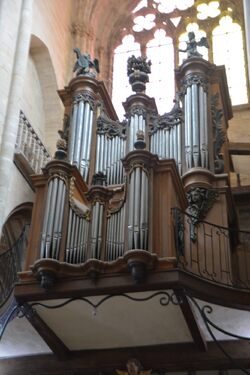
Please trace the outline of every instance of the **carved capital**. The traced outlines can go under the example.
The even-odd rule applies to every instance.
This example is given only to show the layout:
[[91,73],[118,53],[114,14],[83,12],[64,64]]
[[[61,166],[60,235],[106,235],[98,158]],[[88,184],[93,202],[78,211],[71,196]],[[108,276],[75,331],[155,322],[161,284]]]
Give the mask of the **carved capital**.
[[92,93],[88,91],[82,91],[84,92],[77,93],[73,98],[73,102],[74,104],[78,104],[80,101],[87,102],[88,102],[92,110],[94,110],[96,105],[94,98],[92,95]]
[[140,115],[143,116],[144,120],[146,118],[147,112],[145,108],[141,106],[137,106],[139,105],[135,106],[132,106],[129,110],[128,114],[130,117],[133,116],[137,115],[140,116]]
[[204,91],[207,92],[208,92],[208,79],[204,76],[200,74],[193,74],[185,77],[182,81],[182,94],[185,94],[187,90],[187,88],[192,86],[193,85],[198,85],[202,87],[203,87]]

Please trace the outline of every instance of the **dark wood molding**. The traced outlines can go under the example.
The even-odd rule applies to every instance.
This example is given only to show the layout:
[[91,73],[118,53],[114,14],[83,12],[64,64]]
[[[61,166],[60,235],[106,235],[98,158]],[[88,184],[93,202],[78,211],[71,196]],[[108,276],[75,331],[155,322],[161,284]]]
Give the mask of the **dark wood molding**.
[[229,142],[229,151],[231,155],[250,155],[250,143],[246,142]]
[[[38,333],[46,343],[55,355],[59,360],[65,360],[69,357],[69,353],[70,353],[68,349],[65,345],[58,337],[36,312],[36,311],[32,309],[29,305],[25,304],[24,309],[26,312],[25,316],[33,327]],[[1,365],[0,363],[0,367],[1,369]]]
[[[89,375],[101,373],[107,375],[114,375],[117,368],[125,371],[125,365],[128,359],[132,357],[138,358],[145,369],[151,369],[155,372],[177,371],[220,370],[231,369],[236,367],[222,352],[214,342],[209,342],[207,352],[200,352],[193,343],[170,344],[150,347],[127,348],[117,349],[93,350],[71,352],[69,359],[66,361],[58,361],[54,355],[39,355],[13,358],[3,359],[0,360],[0,369],[2,374],[7,375],[21,375],[29,373],[29,375],[43,375],[47,374],[54,375],[60,375],[71,374],[78,375],[82,374]],[[250,368],[250,342],[238,340],[225,341],[220,342],[224,349],[234,360],[238,366]]]
[[239,289],[209,281],[179,269],[168,269],[164,270],[149,270],[144,281],[137,284],[128,271],[121,273],[115,273],[99,275],[94,280],[87,276],[67,278],[63,278],[56,280],[54,286],[49,290],[44,290],[36,279],[31,275],[25,280],[24,274],[22,281],[15,286],[14,293],[17,301],[21,303],[31,301],[78,297],[86,296],[103,295],[107,294],[114,295],[125,293],[172,289],[179,290],[185,289],[186,294],[208,302],[228,307],[246,310],[250,310],[250,290]]
[[194,310],[191,304],[191,303],[183,291],[178,290],[174,290],[180,304],[181,309],[187,325],[194,341],[194,342],[198,349],[205,351],[207,350],[207,343],[204,335],[195,315]]

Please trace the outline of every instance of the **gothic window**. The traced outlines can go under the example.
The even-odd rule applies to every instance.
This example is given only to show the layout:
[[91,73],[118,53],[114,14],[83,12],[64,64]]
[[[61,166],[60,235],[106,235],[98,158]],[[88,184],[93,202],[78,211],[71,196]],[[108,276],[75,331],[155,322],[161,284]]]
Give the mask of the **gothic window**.
[[237,105],[249,102],[248,101],[246,79],[246,70],[244,58],[244,53],[242,31],[240,25],[234,22],[230,16],[223,16],[219,22],[219,26],[213,29],[212,35],[213,39],[213,53],[214,63],[218,65],[225,65],[226,69],[227,77],[232,104]]
[[120,103],[132,94],[126,74],[126,63],[127,57],[133,54],[137,57],[144,54],[152,61],[150,81],[147,85],[146,95],[154,97],[160,114],[170,111],[173,103],[175,87],[174,82],[174,68],[178,67],[186,57],[186,53],[179,52],[179,48],[185,50],[188,32],[194,31],[197,40],[205,36],[208,40],[209,48],[199,46],[198,51],[202,54],[203,58],[218,65],[225,65],[232,104],[237,105],[248,103],[248,87],[246,73],[243,27],[243,9],[242,0],[150,0],[141,0],[133,10],[130,21],[121,31],[122,36],[126,35],[122,42],[114,51],[113,80],[113,100],[118,114],[121,119],[124,111]]

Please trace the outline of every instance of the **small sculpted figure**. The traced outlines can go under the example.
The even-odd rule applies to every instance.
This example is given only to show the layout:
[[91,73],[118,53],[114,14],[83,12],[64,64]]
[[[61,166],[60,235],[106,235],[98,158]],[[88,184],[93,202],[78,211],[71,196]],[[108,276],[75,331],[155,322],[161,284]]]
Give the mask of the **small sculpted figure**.
[[76,53],[77,59],[73,69],[73,72],[76,72],[76,75],[91,75],[95,76],[96,75],[92,72],[90,71],[93,69],[98,73],[100,72],[99,67],[99,63],[98,59],[95,58],[92,62],[90,55],[91,54],[85,53],[81,54],[81,52],[79,48],[74,48],[74,52]]
[[204,46],[207,48],[209,48],[208,42],[206,37],[202,37],[198,43],[195,38],[195,33],[193,32],[189,32],[188,35],[188,40],[186,43],[186,49],[184,50],[179,49],[180,52],[187,52],[187,58],[194,57],[202,57],[202,53],[201,55],[197,50],[197,47],[200,46]]
[[146,370],[148,371],[143,370],[143,368],[140,362],[140,361],[135,358],[132,358],[128,360],[126,365],[127,369],[127,371],[123,371],[117,370],[117,375],[150,375],[152,370]]

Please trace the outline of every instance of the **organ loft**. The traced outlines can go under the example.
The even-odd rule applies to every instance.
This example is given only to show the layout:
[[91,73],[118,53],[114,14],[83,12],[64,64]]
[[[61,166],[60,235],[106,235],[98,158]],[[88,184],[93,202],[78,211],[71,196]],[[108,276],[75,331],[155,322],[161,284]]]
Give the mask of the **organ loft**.
[[[159,116],[154,99],[147,96],[146,87],[149,78],[151,62],[144,57],[131,56],[128,60],[127,73],[134,94],[127,98],[123,104],[126,114],[123,122],[118,120],[104,85],[96,78],[99,68],[97,60],[92,61],[88,54],[83,54],[76,48],[75,76],[64,89],[58,92],[65,107],[64,125],[61,131],[54,159],[45,166],[42,175],[33,176],[37,196],[34,208],[26,264],[27,271],[21,273],[21,280],[36,279],[46,288],[52,287],[57,279],[68,275],[89,277],[112,272],[130,272],[137,282],[145,277],[148,270],[176,268],[177,262],[197,273],[195,256],[202,263],[206,263],[207,277],[229,283],[233,279],[228,240],[221,244],[216,237],[206,239],[205,246],[213,246],[213,257],[221,256],[223,265],[203,256],[204,249],[200,249],[200,241],[205,241],[198,225],[200,220],[205,220],[219,226],[229,227],[235,219],[228,182],[229,162],[226,130],[232,114],[224,67],[216,66],[204,60],[197,53],[196,46],[200,42],[187,42],[188,57],[176,72],[176,97],[171,111]],[[223,267],[223,272],[218,272],[217,267]]]
[[[123,102],[125,112],[124,121],[119,121],[104,83],[98,80],[99,61],[75,48],[77,59],[74,66],[74,77],[65,88],[57,91],[65,109],[63,122],[54,158],[46,164],[41,173],[32,175],[35,196],[28,242],[25,253],[24,266],[14,287],[14,301],[5,325],[16,316],[26,317],[56,356],[46,358],[43,365],[45,370],[49,363],[57,370],[63,362],[67,369],[83,370],[87,373],[112,373],[124,367],[129,358],[140,357],[148,374],[155,369],[162,372],[176,368],[176,355],[183,352],[188,364],[180,362],[178,369],[192,369],[193,358],[205,358],[211,347],[202,333],[197,313],[204,319],[205,306],[202,311],[197,299],[220,304],[222,300],[225,306],[248,309],[250,301],[246,290],[243,298],[235,289],[250,287],[246,265],[249,261],[249,244],[237,230],[237,218],[229,180],[230,164],[227,135],[228,121],[233,117],[224,66],[217,66],[203,59],[197,51],[198,44],[207,45],[205,40],[196,41],[193,32],[187,43],[187,57],[175,72],[176,90],[172,111],[159,115],[154,98],[148,97],[146,88],[152,65],[146,57],[132,55],[127,61],[127,76],[134,93]],[[172,348],[170,343],[174,343],[173,359],[164,355]],[[159,307],[153,300],[157,295],[160,299]],[[90,314],[83,303],[94,310]]]

